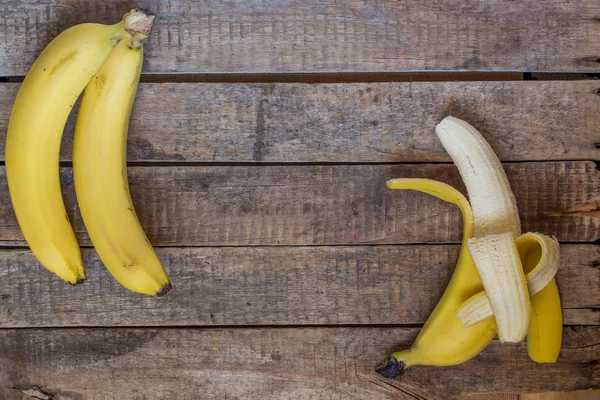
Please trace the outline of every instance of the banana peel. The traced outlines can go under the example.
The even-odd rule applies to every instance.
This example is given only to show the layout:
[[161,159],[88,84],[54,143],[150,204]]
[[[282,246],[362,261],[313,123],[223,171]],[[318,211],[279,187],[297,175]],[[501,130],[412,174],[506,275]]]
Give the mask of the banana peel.
[[[558,358],[562,343],[563,324],[561,303],[558,288],[555,279],[551,279],[550,283],[531,297],[531,320],[527,336],[528,356],[537,363],[555,363]],[[518,249],[523,266],[525,274],[529,275],[542,268],[544,264],[556,264],[557,269],[559,262],[559,245],[557,240],[544,235],[527,233],[517,240]],[[537,289],[533,288],[532,294]]]
[[376,371],[389,379],[400,375],[404,369],[414,365],[448,366],[460,364],[474,357],[490,343],[496,334],[494,318],[490,318],[470,327],[465,327],[458,318],[456,311],[458,307],[472,296],[482,291],[483,287],[477,271],[467,248],[467,239],[473,236],[473,215],[470,204],[464,195],[451,186],[435,180],[412,178],[394,179],[387,182],[387,187],[391,189],[414,190],[429,194],[447,202],[457,205],[462,212],[463,222],[463,240],[457,265],[449,283],[442,297],[428,319],[412,346],[408,349],[391,354],[384,366]]

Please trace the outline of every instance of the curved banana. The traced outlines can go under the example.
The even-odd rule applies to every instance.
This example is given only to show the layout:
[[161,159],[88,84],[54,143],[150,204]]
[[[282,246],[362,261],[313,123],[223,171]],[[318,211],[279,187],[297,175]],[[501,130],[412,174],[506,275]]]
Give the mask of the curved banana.
[[456,205],[460,208],[463,216],[463,236],[462,245],[456,268],[442,297],[422,328],[411,348],[391,354],[385,366],[376,371],[386,377],[392,378],[401,374],[404,369],[414,365],[448,366],[462,363],[472,358],[487,346],[495,336],[495,321],[492,317],[471,327],[465,327],[458,318],[456,311],[461,304],[475,294],[483,290],[482,283],[467,248],[467,239],[473,235],[473,215],[470,204],[464,196],[454,188],[441,182],[427,179],[392,179],[386,183],[389,189],[408,189],[424,192]]
[[146,35],[137,35],[118,44],[106,62],[85,89],[76,123],[73,153],[73,170],[76,195],[87,231],[103,263],[118,282],[132,291],[152,295],[164,295],[172,288],[161,262],[147,238],[136,216],[128,187],[126,157],[126,148],[129,119],[136,93],[143,61],[143,47],[141,41]]
[[28,72],[17,94],[10,118],[6,142],[6,174],[11,198],[17,219],[26,241],[39,262],[50,271],[71,284],[75,284],[85,279],[85,272],[77,240],[69,221],[62,198],[59,173],[59,157],[62,134],[68,116],[75,102],[93,75],[97,72],[108,57],[118,41],[131,35],[147,16],[144,11],[133,10],[115,25],[82,24],[71,27],[60,34],[47,45]]

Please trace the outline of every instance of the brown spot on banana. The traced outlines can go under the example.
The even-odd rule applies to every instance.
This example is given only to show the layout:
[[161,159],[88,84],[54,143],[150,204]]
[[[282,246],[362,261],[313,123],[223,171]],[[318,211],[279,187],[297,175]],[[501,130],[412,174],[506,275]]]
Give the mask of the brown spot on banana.
[[69,61],[73,59],[77,54],[79,50],[74,50],[74,51],[64,57],[63,57],[56,63],[52,69],[49,74],[51,76],[54,74],[63,66]]

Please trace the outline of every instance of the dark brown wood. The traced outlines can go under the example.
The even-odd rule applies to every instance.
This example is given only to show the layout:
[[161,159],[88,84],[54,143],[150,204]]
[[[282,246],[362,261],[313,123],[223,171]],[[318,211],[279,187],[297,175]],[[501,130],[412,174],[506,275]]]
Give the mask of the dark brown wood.
[[[598,128],[600,124],[600,98],[595,92],[600,83],[594,81],[542,82],[525,82],[378,83],[362,84],[232,84],[153,83],[141,84],[131,121],[128,155],[129,161],[286,162],[430,162],[451,161],[434,132],[435,125],[449,113],[468,121],[481,131],[503,161],[600,159]],[[5,131],[18,84],[0,84],[0,161],[4,158]],[[75,112],[69,120],[63,144],[62,160],[70,160]]]
[[[596,0],[560,1],[523,1],[495,0],[481,3],[447,0],[418,1],[414,0],[400,2],[395,0],[329,2],[325,3],[303,0],[280,2],[261,0],[226,2],[214,1],[198,3],[192,0],[148,1],[143,3],[154,10],[158,16],[146,50],[146,72],[159,72],[388,71],[425,70],[500,70],[597,72],[600,47],[597,37],[600,5]],[[25,3],[15,0],[1,2],[0,10],[3,20],[0,26],[0,75],[23,75],[46,44],[62,30],[81,22],[116,23],[131,6],[119,0],[108,0],[101,3],[84,0],[37,0]]]
[[[74,287],[69,286],[42,268],[28,250],[0,250],[0,327],[153,326],[373,324],[423,324],[439,299],[452,273],[458,256],[459,245],[408,246],[308,247],[277,247],[159,248],[159,252],[175,288],[164,298],[151,298],[130,292],[118,284],[104,268],[93,250],[85,249],[83,253],[89,280]],[[565,324],[600,325],[598,318],[600,303],[600,247],[592,245],[563,245],[561,257],[563,261],[557,277],[561,294]]]
[[[461,188],[462,184],[457,169],[451,164],[397,165],[276,166],[262,167],[129,167],[130,184],[136,210],[151,243],[162,246],[237,245],[296,245],[461,242],[461,218],[458,209],[428,195],[410,191],[393,191],[386,188],[386,179],[401,177],[418,177],[442,180]],[[592,215],[550,215],[571,210],[600,198],[600,175],[593,162],[505,163],[505,167],[516,196],[522,220],[523,232],[536,231],[556,236],[562,241],[594,241],[600,237],[599,219]],[[25,244],[11,208],[4,170],[0,168],[0,244]],[[83,245],[89,244],[81,218],[77,213],[71,171],[65,168],[62,175],[68,212]]]
[[598,346],[599,327],[565,328],[563,349],[558,364],[539,365],[529,360],[525,343],[514,345],[494,342],[473,360],[455,367],[413,367],[397,380],[387,380],[373,372],[390,351],[409,346],[419,329],[379,328],[192,329],[133,329],[0,330],[0,397],[4,399],[21,399],[25,390],[37,390],[57,398],[84,399],[90,398],[115,399],[216,399],[233,398],[256,399],[276,398],[281,399],[446,399],[458,397],[462,392],[529,392],[588,389],[600,386],[600,372],[597,361],[600,354]]

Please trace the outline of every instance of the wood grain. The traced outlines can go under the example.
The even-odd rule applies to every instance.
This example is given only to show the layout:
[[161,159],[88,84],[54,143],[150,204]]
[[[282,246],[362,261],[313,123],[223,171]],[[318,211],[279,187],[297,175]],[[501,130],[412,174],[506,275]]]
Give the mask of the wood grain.
[[511,345],[494,342],[473,360],[455,367],[412,367],[397,381],[380,378],[374,371],[390,351],[409,346],[419,329],[377,328],[195,329],[134,329],[0,330],[0,397],[9,400],[22,398],[22,391],[35,387],[60,398],[145,399],[222,399],[227,398],[264,399],[444,399],[457,398],[467,387],[469,392],[518,392],[563,391],[593,388],[600,384],[600,372],[597,361],[600,354],[597,341],[600,327],[565,328],[563,349],[558,364],[537,365],[528,359],[526,344]]
[[[538,82],[523,82],[378,83],[362,84],[234,84],[153,83],[141,84],[131,121],[128,155],[129,161],[259,162],[446,162],[451,161],[434,133],[434,126],[449,113],[468,121],[481,131],[503,161],[544,160],[587,160],[600,159],[599,139],[597,128],[600,124],[600,97],[594,92],[600,87],[600,83],[594,81]],[[18,84],[0,84],[0,161],[4,158],[5,132]],[[63,143],[62,160],[71,160],[72,134],[75,118],[74,112],[69,121]]]
[[585,390],[566,392],[549,392],[541,393],[511,394],[505,394],[501,393],[495,394],[466,394],[459,398],[462,400],[600,400],[600,390],[595,390],[591,389],[589,390]]
[[578,391],[563,393],[550,393],[528,394],[521,394],[519,400],[600,400],[600,390],[585,390],[583,391]]
[[[546,1],[542,3],[532,0],[517,2],[502,0],[479,2],[436,0],[426,2],[382,0],[374,1],[314,2],[310,0],[269,1],[265,0],[235,1],[230,2],[181,0],[148,0],[144,4],[155,11],[158,17],[147,47],[145,70],[152,73],[167,72],[378,71],[453,70],[598,71],[597,59],[600,55],[600,44],[597,39],[600,4],[595,0]],[[62,30],[81,22],[116,23],[133,4],[119,0],[107,0],[101,4],[84,0],[37,0],[25,2],[8,0],[1,3],[0,10],[3,20],[0,26],[0,75],[23,75],[44,46]]]
[[[159,253],[170,276],[174,289],[164,298],[151,298],[130,292],[118,284],[104,268],[93,250],[85,249],[83,253],[88,277],[87,281],[74,287],[69,286],[43,269],[28,250],[0,250],[0,328],[98,326],[302,325],[335,324],[423,324],[447,285],[458,257],[459,245],[404,246],[315,247],[275,247],[159,248]],[[562,262],[557,278],[561,294],[565,325],[599,325],[600,293],[600,247],[592,245],[563,245],[561,251]]]
[[[461,239],[461,217],[458,209],[428,195],[410,191],[393,191],[385,188],[386,179],[401,177],[417,177],[437,179],[461,188],[462,184],[457,169],[449,164],[394,165],[276,166],[262,167],[129,167],[130,184],[136,210],[147,235],[153,244],[163,246],[233,245],[309,245],[332,244],[458,243]],[[600,175],[593,162],[556,162],[504,164],[518,203],[524,232],[535,231],[557,236],[561,241],[586,242],[594,241],[600,237],[600,222],[595,215],[563,214],[600,198]],[[4,170],[0,168],[0,244],[25,244],[11,207]],[[65,187],[64,195],[70,217],[82,244],[89,244],[81,218],[77,212],[71,170],[64,168],[61,179]],[[562,216],[552,216],[556,211]]]

